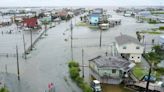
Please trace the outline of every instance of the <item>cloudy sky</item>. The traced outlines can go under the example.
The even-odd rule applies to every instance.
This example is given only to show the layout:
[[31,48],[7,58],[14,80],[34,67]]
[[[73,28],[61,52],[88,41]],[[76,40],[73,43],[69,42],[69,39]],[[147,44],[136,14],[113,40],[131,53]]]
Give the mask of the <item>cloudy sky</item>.
[[147,5],[160,5],[164,6],[164,0],[0,0],[0,7],[9,6],[132,6],[136,5],[134,6]]

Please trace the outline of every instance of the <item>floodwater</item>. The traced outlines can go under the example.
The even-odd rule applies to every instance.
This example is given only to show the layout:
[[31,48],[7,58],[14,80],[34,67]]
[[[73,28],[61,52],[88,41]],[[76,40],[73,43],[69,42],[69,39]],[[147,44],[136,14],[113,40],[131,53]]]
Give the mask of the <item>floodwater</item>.
[[[48,35],[43,37],[34,47],[33,51],[27,56],[28,58],[27,60],[23,60],[22,58],[19,59],[20,63],[20,70],[21,82],[18,82],[18,84],[12,83],[7,83],[10,84],[10,92],[44,92],[47,88],[48,83],[53,82],[54,82],[56,88],[56,92],[81,92],[81,88],[80,90],[76,85],[69,77],[68,70],[68,66],[67,68],[68,63],[71,59],[70,38],[70,30],[66,30],[70,28],[70,21],[68,22],[64,22],[60,24],[55,27],[48,30],[47,33]],[[90,29],[86,27],[80,27],[74,26],[73,33],[73,54],[74,60],[80,63],[81,66],[82,56],[82,47],[84,50],[84,65],[88,66],[88,60],[97,56],[98,55],[105,55],[104,52],[106,51],[110,53],[109,46],[107,45],[113,44],[111,43],[115,41],[115,37],[121,34],[125,34],[130,35],[136,37],[136,31],[144,30],[145,29],[154,27],[158,27],[161,25],[152,25],[145,23],[136,23],[134,18],[124,17],[120,15],[113,13],[113,11],[110,11],[113,16],[114,17],[118,17],[122,19],[122,24],[114,27],[102,32],[102,46],[100,49],[99,44],[99,38],[100,34],[99,30]],[[5,66],[7,63],[8,69],[8,73],[13,73],[16,77],[17,72],[16,63],[16,58],[0,58],[1,66],[1,70],[5,71]],[[104,91],[105,92],[129,92],[122,87],[123,86],[106,85],[104,87],[103,85]],[[88,67],[87,67],[85,67],[85,80],[87,81],[89,77]],[[79,17],[76,17],[76,22],[79,22]],[[75,24],[75,18],[73,18],[73,24]],[[66,38],[69,41],[65,41]],[[14,76],[15,80],[18,80],[15,78]],[[17,88],[14,87],[16,86]]]
[[123,87],[123,85],[113,85],[103,84],[102,87],[103,90],[101,91],[106,92],[135,92],[131,90],[129,90]]

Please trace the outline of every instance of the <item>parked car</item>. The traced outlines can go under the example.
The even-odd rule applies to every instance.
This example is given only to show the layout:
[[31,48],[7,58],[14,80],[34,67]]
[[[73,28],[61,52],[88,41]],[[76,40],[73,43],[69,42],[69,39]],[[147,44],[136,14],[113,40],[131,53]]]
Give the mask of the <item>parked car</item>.
[[[150,82],[155,82],[156,81],[156,77],[152,76],[150,76]],[[148,81],[148,75],[145,75],[144,77],[144,81]]]
[[100,85],[100,81],[96,80],[93,80],[91,83],[91,85],[93,92],[101,92],[102,90]]

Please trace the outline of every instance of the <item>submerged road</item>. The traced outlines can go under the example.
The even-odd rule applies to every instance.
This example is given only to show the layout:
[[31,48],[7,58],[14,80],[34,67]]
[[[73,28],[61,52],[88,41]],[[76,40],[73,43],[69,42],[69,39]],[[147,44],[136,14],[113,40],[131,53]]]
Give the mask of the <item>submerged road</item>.
[[[0,76],[1,80],[6,80],[6,84],[10,87],[11,92],[45,92],[45,91],[48,87],[48,83],[53,82],[55,86],[56,90],[56,92],[81,92],[81,89],[76,86],[69,78],[67,63],[71,60],[70,39],[70,21],[66,22],[64,22],[60,24],[55,27],[48,30],[47,32],[48,36],[44,36],[35,46],[35,47],[32,52],[28,55],[28,59],[24,61],[21,57],[20,60],[20,69],[21,81],[19,82],[17,81],[16,72],[16,59],[14,58],[2,58],[0,59],[3,72],[5,71],[5,64],[9,65],[8,66],[8,72],[13,74],[0,74],[4,76]],[[99,49],[99,30],[90,29],[86,27],[74,27],[73,32],[73,38],[77,38],[73,40],[74,61],[75,60],[81,63],[81,49],[84,48],[84,57],[85,65],[89,65],[88,64],[87,60],[94,57],[100,53],[104,55],[104,51],[108,51],[110,50],[108,46],[103,47]],[[160,25],[152,25],[145,23],[136,23],[134,18],[124,17],[111,12],[112,13],[113,13],[114,17],[118,17],[122,18],[122,24],[106,31],[103,31],[102,35],[102,44],[104,45],[108,45],[115,41],[114,38],[122,33],[123,34],[127,34],[136,37],[135,32],[141,30],[142,30],[153,27],[157,27]],[[86,66],[85,71],[85,79],[89,80],[88,79],[88,74],[89,74],[87,70],[88,68]],[[73,25],[74,23],[79,21],[79,20],[78,16],[77,18],[73,18]],[[67,39],[67,41],[64,40]]]

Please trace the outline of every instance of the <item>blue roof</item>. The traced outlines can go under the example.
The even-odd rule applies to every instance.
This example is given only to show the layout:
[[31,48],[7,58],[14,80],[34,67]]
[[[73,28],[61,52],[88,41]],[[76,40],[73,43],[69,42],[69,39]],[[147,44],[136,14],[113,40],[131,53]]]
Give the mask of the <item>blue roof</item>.
[[100,17],[100,14],[97,14],[93,13],[95,14],[90,14],[90,17]]

